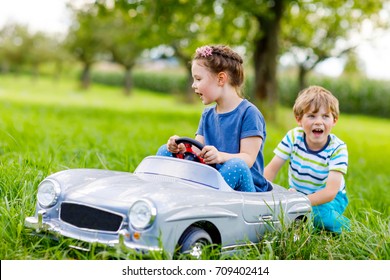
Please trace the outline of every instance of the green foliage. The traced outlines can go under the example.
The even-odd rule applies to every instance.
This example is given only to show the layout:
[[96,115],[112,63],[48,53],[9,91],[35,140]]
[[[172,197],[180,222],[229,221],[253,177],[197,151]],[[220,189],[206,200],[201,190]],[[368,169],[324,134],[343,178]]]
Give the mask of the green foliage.
[[[351,114],[361,114],[389,118],[390,116],[390,93],[388,90],[390,87],[390,82],[366,79],[357,77],[353,78],[347,76],[335,79],[333,78],[325,78],[313,77],[309,80],[312,85],[316,84],[324,87],[330,90],[339,100],[341,112]],[[138,88],[164,93],[184,94],[186,90],[186,77],[183,73],[140,71],[133,71],[133,77],[134,85]],[[299,86],[296,80],[290,76],[282,76],[279,80],[279,88],[280,104],[285,106],[292,107],[299,91]],[[109,85],[119,86],[123,80],[123,75],[119,73],[108,73],[94,72],[94,82]],[[252,98],[251,94],[253,86],[253,76],[248,76],[244,90],[248,98]]]
[[357,47],[357,43],[349,39],[351,30],[359,34],[364,26],[362,23],[367,20],[374,26],[378,27],[384,24],[378,14],[384,7],[383,1],[371,0],[363,1],[346,1],[340,2],[332,0],[312,0],[310,1],[290,1],[286,8],[285,16],[283,17],[281,37],[281,44],[283,52],[291,54],[299,68],[299,76],[301,87],[306,86],[306,76],[312,70],[321,62],[333,57],[341,57],[350,52]]
[[[111,86],[119,87],[123,85],[124,81],[124,75],[123,73],[113,72],[105,72],[93,71],[91,75],[91,80],[95,83],[104,85]],[[142,88],[147,88],[145,87],[139,87]]]
[[187,79],[186,75],[181,74],[165,73],[158,73],[158,74],[144,71],[146,72],[135,72],[133,76],[135,86],[139,88],[147,89],[152,91],[164,93],[185,93],[187,85]]
[[[146,71],[141,71],[133,71],[132,75],[133,83],[136,88],[143,89],[166,94],[185,94],[187,86],[187,76],[183,73],[175,73],[171,71],[160,72]],[[124,78],[124,74],[116,72],[106,73],[97,71],[93,71],[92,78],[95,83],[114,86],[121,86],[123,82]]]
[[[331,91],[339,100],[340,106],[340,111],[343,113],[356,114],[361,114],[389,118],[390,116],[390,93],[388,89],[390,88],[390,81],[383,81],[373,80],[355,77],[348,77],[341,77],[336,79],[332,78],[317,78],[313,77],[309,79],[309,84],[314,85],[314,84],[322,86]],[[293,105],[299,90],[299,86],[295,80],[284,76],[280,81],[279,85],[280,95],[280,100],[281,104],[291,107]]]
[[[129,95],[132,87],[131,72],[141,53],[162,45],[173,47],[175,56],[190,73],[187,63],[198,46],[206,44],[227,44],[233,47],[238,47],[256,73],[256,86],[248,87],[250,94],[265,102],[272,107],[276,104],[278,98],[277,94],[276,73],[278,58],[286,53],[293,56],[300,71],[301,84],[308,72],[320,62],[332,57],[341,56],[356,46],[348,45],[350,34],[359,33],[363,23],[369,21],[374,29],[389,26],[384,15],[379,11],[386,6],[387,0],[345,1],[343,3],[332,0],[289,1],[285,0],[271,1],[248,0],[244,1],[204,1],[171,0],[159,1],[152,0],[134,1],[119,0],[113,1],[98,0],[86,2],[81,6],[68,0],[69,11],[72,16],[70,28],[65,36],[39,34],[31,35],[26,26],[7,26],[0,31],[0,66],[2,71],[6,73],[10,71],[39,74],[42,66],[55,65],[53,71],[55,76],[59,75],[64,64],[76,59],[83,67],[80,79],[84,88],[89,86],[91,69],[96,62],[113,61],[123,66],[124,73],[121,85]],[[188,86],[188,97],[192,97]]]
[[[94,86],[89,92],[78,91],[73,83],[55,83],[43,79],[33,84],[29,78],[21,77],[17,79],[5,75],[0,82],[0,100],[2,107],[0,114],[0,239],[0,259],[124,259],[166,259],[165,254],[155,254],[148,256],[140,256],[134,253],[124,253],[91,246],[91,252],[76,251],[68,247],[68,239],[56,242],[39,237],[30,236],[23,226],[24,218],[34,213],[38,183],[50,173],[69,168],[88,167],[127,171],[132,171],[145,156],[152,154],[172,135],[193,136],[196,129],[203,106],[178,104],[172,96],[157,94],[139,89],[130,97],[126,97],[115,87]],[[293,228],[283,228],[275,233],[270,233],[260,242],[232,255],[222,256],[211,253],[208,259],[354,259],[371,259],[388,260],[390,256],[390,221],[388,187],[390,183],[390,152],[387,147],[390,136],[390,125],[388,120],[357,116],[343,115],[333,131],[347,143],[350,156],[349,172],[346,179],[350,203],[345,214],[352,220],[352,232],[335,236],[325,232],[313,232],[308,224]],[[264,150],[266,163],[271,159],[273,149],[288,129],[294,125],[290,109],[280,108],[281,124],[267,126],[267,139]],[[276,182],[283,185],[287,183],[286,168]]]

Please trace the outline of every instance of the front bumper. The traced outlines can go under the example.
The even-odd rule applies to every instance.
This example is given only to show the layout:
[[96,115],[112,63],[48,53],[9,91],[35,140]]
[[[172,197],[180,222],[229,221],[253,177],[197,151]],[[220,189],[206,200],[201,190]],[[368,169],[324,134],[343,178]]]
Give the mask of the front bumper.
[[[81,232],[79,229],[75,230],[70,230],[66,227],[62,227],[59,223],[54,221],[48,222],[44,221],[45,210],[39,210],[36,217],[25,217],[25,227],[34,230],[38,234],[44,233],[51,235],[57,239],[61,237],[69,238],[88,243],[106,245],[106,246],[118,248],[123,251],[130,250],[142,253],[155,252],[163,252],[162,248],[155,246],[149,246],[136,243],[130,240],[130,233],[126,230],[121,229],[118,233],[109,235],[91,231],[85,231]],[[83,250],[89,250],[86,248],[81,248],[77,246],[70,246],[70,247]]]

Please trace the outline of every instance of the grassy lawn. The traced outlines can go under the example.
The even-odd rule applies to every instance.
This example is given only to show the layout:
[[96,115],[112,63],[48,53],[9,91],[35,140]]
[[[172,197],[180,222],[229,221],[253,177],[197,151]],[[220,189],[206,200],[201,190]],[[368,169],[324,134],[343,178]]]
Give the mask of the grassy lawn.
[[[2,241],[0,245],[0,259],[95,259],[116,258],[108,253],[83,253],[68,249],[65,245],[28,235],[23,226],[24,218],[33,214],[36,201],[35,196],[38,183],[49,174],[63,169],[85,167],[132,171],[145,156],[152,154],[172,135],[193,136],[203,108],[202,104],[188,105],[178,103],[174,97],[135,89],[132,96],[126,98],[119,88],[94,86],[88,91],[81,91],[73,82],[54,81],[42,79],[33,82],[27,77],[0,76],[0,233]],[[390,185],[390,151],[387,147],[390,137],[390,120],[342,114],[334,132],[348,144],[350,158],[347,188],[350,201],[346,214],[352,221],[353,231],[336,237],[326,232],[312,233],[303,226],[299,241],[293,241],[293,235],[288,230],[271,235],[258,245],[229,258],[242,259],[390,259],[390,223],[389,214],[390,196],[387,192]],[[274,148],[288,129],[295,125],[290,109],[280,108],[278,124],[268,124],[265,151],[266,163],[272,158]],[[288,168],[284,168],[276,183],[286,185]],[[152,256],[152,258],[164,258],[161,256]]]

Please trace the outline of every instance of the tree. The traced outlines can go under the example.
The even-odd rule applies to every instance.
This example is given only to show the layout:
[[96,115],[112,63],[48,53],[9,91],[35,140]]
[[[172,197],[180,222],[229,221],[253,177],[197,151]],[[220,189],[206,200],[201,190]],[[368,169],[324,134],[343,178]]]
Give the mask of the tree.
[[245,40],[248,36],[250,29],[246,28],[248,25],[248,19],[232,5],[225,5],[225,1],[221,0],[211,1],[206,0],[190,1],[164,0],[166,1],[154,1],[154,8],[158,32],[164,40],[164,44],[170,45],[175,51],[175,56],[178,57],[187,70],[187,80],[186,101],[191,102],[194,100],[194,92],[191,86],[192,84],[191,66],[190,62],[195,51],[199,47],[203,45],[220,44],[225,44],[234,48],[239,47],[248,46]]
[[248,1],[234,0],[228,1],[216,0],[214,1],[181,1],[176,6],[164,5],[165,9],[171,8],[170,14],[173,15],[170,19],[169,23],[170,29],[181,27],[175,34],[178,37],[173,38],[173,45],[179,57],[184,59],[188,59],[188,54],[193,53],[196,47],[204,43],[214,43],[214,42],[239,46],[245,46],[247,50],[253,50],[253,62],[255,77],[254,93],[253,94],[256,103],[261,104],[263,111],[271,112],[265,116],[271,119],[274,114],[277,101],[277,82],[276,78],[278,47],[278,40],[280,28],[280,22],[283,12],[285,0],[265,1]]
[[26,64],[27,60],[27,55],[29,51],[29,47],[31,46],[31,35],[29,34],[27,26],[15,24],[6,24],[0,31],[0,55],[2,72],[7,72],[11,69],[17,73]]
[[343,75],[348,76],[353,76],[362,77],[364,74],[364,66],[359,59],[358,55],[353,51],[346,53],[347,59],[346,57],[346,62],[344,66],[343,73]]
[[32,73],[34,78],[38,78],[39,74],[39,70],[41,65],[49,63],[52,61],[58,61],[59,55],[61,52],[61,47],[60,42],[55,39],[55,38],[48,35],[42,32],[38,32],[30,36],[30,40],[27,42],[28,46],[28,51],[26,54],[26,63],[32,67]]
[[27,70],[31,70],[33,78],[37,78],[40,73],[40,69],[41,65],[48,64],[53,62],[57,64],[57,66],[63,63],[67,56],[67,54],[64,50],[61,39],[57,36],[40,32],[33,33],[28,30],[27,26],[22,25],[6,24],[0,31],[0,51],[1,71],[5,73],[11,70],[17,72],[19,72],[22,67]]
[[162,39],[161,43],[171,46],[175,52],[175,56],[179,59],[186,70],[187,74],[187,88],[185,96],[185,101],[190,103],[194,101],[194,92],[191,86],[192,85],[191,64],[189,63],[196,48],[205,44],[212,44],[215,38],[212,34],[220,34],[215,30],[219,30],[220,23],[213,18],[214,14],[213,1],[202,0],[196,1],[188,1],[167,0],[163,1],[150,1],[150,6],[155,13],[155,28]]
[[117,1],[110,7],[106,1],[97,1],[99,9],[99,19],[102,23],[102,31],[106,36],[102,43],[104,47],[112,56],[113,61],[123,66],[125,70],[124,88],[126,96],[130,94],[132,87],[131,72],[142,51],[157,45],[162,41],[155,38],[159,35],[151,29],[153,25],[151,13],[151,9],[146,9],[145,4],[141,2]]
[[[251,42],[251,46],[246,45],[253,53],[254,79],[254,94],[255,102],[261,107],[268,120],[274,120],[276,116],[275,111],[278,100],[277,71],[278,58],[281,52],[279,48],[279,40],[282,39],[284,50],[292,51],[297,50],[304,54],[300,66],[300,83],[304,86],[306,74],[319,63],[331,57],[339,57],[353,50],[356,46],[346,44],[351,31],[359,32],[363,21],[368,19],[375,23],[381,23],[377,14],[383,7],[384,1],[371,0],[365,1],[352,1],[316,0],[294,1],[282,0],[250,1],[232,0],[228,1],[214,0],[213,5],[214,16],[196,8],[196,14],[191,17],[187,16],[191,20],[186,25],[192,27],[196,21],[196,15],[200,14],[204,19],[207,15],[214,20],[213,24],[214,30],[219,30],[219,38],[223,38],[230,33],[225,31],[230,27],[237,28],[239,34],[237,43]],[[235,22],[244,22],[239,26],[234,26]],[[202,25],[207,25],[207,21],[203,21]],[[192,38],[203,38],[200,34],[198,36]]]
[[[234,46],[242,45],[254,50],[255,82],[255,99],[267,104],[264,108],[270,108],[271,117],[277,102],[277,91],[276,70],[278,50],[278,39],[282,14],[285,0],[269,0],[260,2],[255,0],[249,1],[234,0],[230,1],[218,0],[211,1],[203,0],[191,1],[185,0],[179,1],[175,0],[155,1],[142,1],[155,15],[153,30],[157,30],[163,43],[173,46],[177,55],[186,66],[188,73],[188,100],[193,96],[193,91],[190,87],[191,83],[190,67],[189,62],[194,51],[199,46],[205,44],[228,44]],[[252,46],[246,42],[251,42]]]
[[[277,73],[278,59],[280,54],[285,51],[293,52],[297,58],[302,59],[299,63],[301,70],[300,78],[303,85],[307,73],[319,63],[330,57],[339,56],[351,50],[354,46],[344,44],[344,48],[340,48],[342,42],[346,42],[350,30],[358,31],[361,25],[361,21],[365,19],[376,21],[375,14],[383,5],[382,1],[369,0],[365,1],[358,1],[348,0],[343,2],[332,0],[298,0],[294,1],[284,0],[249,0],[245,1],[237,0],[198,0],[194,1],[186,0],[173,0],[155,1],[151,0],[135,1],[118,0],[114,1],[99,0],[95,2],[106,4],[112,4],[120,9],[123,15],[135,15],[135,19],[128,21],[124,20],[109,36],[115,38],[116,44],[112,43],[111,52],[115,60],[130,70],[135,60],[135,56],[141,48],[146,48],[152,45],[156,46],[160,44],[171,45],[179,58],[187,68],[188,73],[188,99],[193,96],[193,92],[190,88],[191,82],[190,67],[189,62],[194,51],[199,45],[220,43],[235,46],[244,46],[247,54],[253,52],[254,82],[254,91],[252,95],[268,120],[276,119],[276,107],[278,100]],[[138,15],[143,15],[149,32],[139,32],[145,30]],[[142,43],[146,37],[149,41],[147,45]],[[283,42],[281,50],[279,41]],[[126,30],[134,35],[126,34]],[[123,34],[119,31],[123,27]],[[103,25],[100,30],[105,30]]]
[[98,10],[94,4],[85,4],[82,9],[77,9],[71,6],[68,6],[73,13],[74,19],[69,29],[69,30],[65,45],[70,51],[82,64],[82,73],[80,79],[82,88],[88,88],[90,84],[91,80],[90,74],[92,65],[99,59],[99,55],[104,51],[102,42],[107,35],[102,32],[103,25],[97,16]]
[[341,57],[352,51],[356,48],[357,44],[348,38],[354,33],[359,33],[364,22],[368,20],[375,24],[380,24],[379,12],[383,7],[383,1],[373,0],[360,1],[308,0],[306,1],[291,1],[287,7],[285,16],[283,19],[282,37],[284,50],[292,54],[299,68],[298,75],[299,85],[301,89],[307,86],[306,76],[312,70],[320,63],[332,57]]
[[279,37],[281,26],[281,21],[287,0],[269,0],[263,1],[249,0],[247,1],[235,0],[229,1],[216,1],[224,10],[225,24],[237,22],[241,22],[240,26],[236,26],[240,31],[239,41],[243,44],[244,42],[246,47],[252,51],[253,55],[254,79],[254,90],[253,95],[255,103],[261,108],[263,113],[268,120],[274,120],[276,116],[275,112],[278,99],[277,78],[276,80],[277,68],[277,60],[279,53]]

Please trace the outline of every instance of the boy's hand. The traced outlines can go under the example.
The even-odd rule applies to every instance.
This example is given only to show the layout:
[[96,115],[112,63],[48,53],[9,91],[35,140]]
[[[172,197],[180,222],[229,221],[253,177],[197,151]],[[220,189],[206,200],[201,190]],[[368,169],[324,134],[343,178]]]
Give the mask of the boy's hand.
[[288,190],[292,192],[296,192],[298,191],[294,188],[289,188]]

